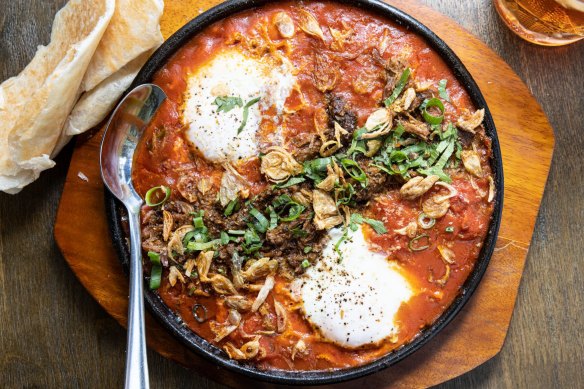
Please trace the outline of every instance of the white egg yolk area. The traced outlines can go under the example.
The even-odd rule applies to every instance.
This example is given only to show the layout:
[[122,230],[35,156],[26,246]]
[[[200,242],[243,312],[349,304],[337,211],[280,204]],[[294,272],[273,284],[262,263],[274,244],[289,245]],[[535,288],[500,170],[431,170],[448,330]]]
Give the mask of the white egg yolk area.
[[395,316],[402,303],[406,302],[413,296],[413,290],[399,265],[387,259],[386,255],[371,251],[364,237],[362,227],[354,232],[349,231],[349,237],[338,246],[341,256],[339,263],[339,254],[334,248],[342,235],[342,230],[337,228],[329,231],[330,241],[323,251],[323,256],[316,265],[308,269],[304,277],[298,280],[300,284],[293,287],[300,295],[305,316],[320,332],[325,339],[345,347],[353,348],[377,343],[398,333]]
[[[295,78],[290,70],[291,66],[287,63],[276,65],[271,61],[250,58],[236,49],[219,52],[188,76],[188,82],[184,102],[182,120],[187,129],[186,136],[207,159],[216,163],[229,162],[256,156],[259,151],[256,137],[262,118],[262,113],[273,106],[279,115],[295,83]],[[249,106],[245,127],[238,133],[244,119],[244,107],[236,106],[227,112],[217,110],[219,105],[215,104],[217,97],[240,98],[243,105],[259,97],[259,102]]]

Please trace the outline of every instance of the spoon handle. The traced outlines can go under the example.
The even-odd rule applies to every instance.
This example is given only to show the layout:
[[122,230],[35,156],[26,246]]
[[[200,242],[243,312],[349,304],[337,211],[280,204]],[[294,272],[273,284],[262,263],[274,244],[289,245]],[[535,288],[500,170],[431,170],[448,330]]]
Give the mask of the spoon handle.
[[125,388],[128,389],[149,389],[148,369],[145,338],[145,323],[144,314],[142,256],[140,233],[140,221],[139,211],[128,209],[128,213],[131,245],[130,274],[130,289],[128,315],[128,325]]

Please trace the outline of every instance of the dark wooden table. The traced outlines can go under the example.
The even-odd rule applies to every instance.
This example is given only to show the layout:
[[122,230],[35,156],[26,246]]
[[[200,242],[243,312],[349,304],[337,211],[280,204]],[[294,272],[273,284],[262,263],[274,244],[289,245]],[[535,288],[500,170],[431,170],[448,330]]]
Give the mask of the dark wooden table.
[[[499,19],[490,1],[422,0],[427,4],[450,16],[485,42],[507,61],[526,83],[548,116],[556,134],[556,150],[510,329],[504,348],[498,356],[471,372],[442,386],[455,388],[480,387],[580,388],[584,387],[584,291],[584,240],[580,234],[584,229],[584,165],[581,161],[584,143],[584,42],[561,48],[542,48],[524,42],[508,31]],[[124,386],[125,330],[106,314],[78,282],[60,254],[53,240],[53,224],[72,149],[71,144],[58,156],[56,168],[42,174],[40,179],[16,196],[0,194],[0,388],[36,387],[94,387],[111,388]],[[37,45],[47,43],[54,14],[66,0],[29,1],[0,0],[0,81],[17,74],[32,58]],[[181,387],[214,388],[218,385],[161,357],[149,351],[151,387]]]

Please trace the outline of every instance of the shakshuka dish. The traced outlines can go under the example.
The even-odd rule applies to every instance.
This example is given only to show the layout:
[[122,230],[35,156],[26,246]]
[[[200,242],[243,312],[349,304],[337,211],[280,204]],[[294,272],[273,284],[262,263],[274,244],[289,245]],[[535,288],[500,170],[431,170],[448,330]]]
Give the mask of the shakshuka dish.
[[331,2],[277,2],[231,16],[214,24],[197,34],[160,69],[152,80],[169,95],[146,130],[135,154],[133,182],[145,201],[141,214],[142,243],[146,282],[192,331],[224,351],[231,358],[263,369],[316,370],[344,368],[366,364],[412,341],[451,305],[475,265],[493,214],[495,189],[491,167],[491,141],[483,128],[484,107],[477,107],[440,56],[419,36],[367,10]]

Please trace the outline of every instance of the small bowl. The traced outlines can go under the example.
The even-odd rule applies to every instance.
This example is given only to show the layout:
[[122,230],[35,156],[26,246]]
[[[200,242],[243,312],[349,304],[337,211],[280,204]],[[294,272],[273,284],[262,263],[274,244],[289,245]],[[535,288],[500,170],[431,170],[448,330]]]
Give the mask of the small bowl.
[[[495,180],[496,194],[494,201],[494,210],[483,246],[474,268],[455,299],[445,312],[431,325],[425,328],[409,343],[367,364],[350,368],[318,371],[302,371],[262,370],[251,364],[241,363],[230,359],[224,352],[201,337],[182,324],[182,319],[165,305],[159,296],[146,288],[145,297],[146,305],[152,314],[177,338],[187,347],[203,357],[229,370],[251,378],[272,383],[294,385],[309,385],[338,383],[361,377],[377,372],[397,363],[415,352],[441,331],[460,311],[476,289],[485,272],[495,247],[501,216],[503,201],[503,171],[501,154],[495,126],[485,100],[476,83],[458,57],[440,38],[424,25],[405,13],[381,1],[373,0],[337,0],[338,3],[343,3],[358,7],[384,17],[424,38],[431,48],[440,55],[469,94],[475,106],[485,108],[484,124],[487,135],[492,139],[492,153],[491,166]],[[268,0],[230,0],[210,9],[189,22],[168,39],[152,56],[143,67],[128,91],[140,84],[151,82],[156,72],[165,65],[174,53],[189,42],[191,38],[213,23],[246,10],[273,2]],[[126,229],[122,220],[125,212],[122,205],[106,190],[105,195],[107,215],[114,245],[124,268],[127,273],[129,261],[129,252]]]

